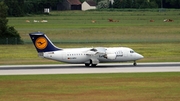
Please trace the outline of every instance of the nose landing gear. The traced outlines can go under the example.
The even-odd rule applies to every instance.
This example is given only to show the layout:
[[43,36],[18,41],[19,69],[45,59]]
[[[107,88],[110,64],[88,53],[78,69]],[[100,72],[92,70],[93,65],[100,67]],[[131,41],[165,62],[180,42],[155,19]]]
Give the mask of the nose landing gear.
[[135,66],[137,66],[137,64],[135,60],[133,64]]

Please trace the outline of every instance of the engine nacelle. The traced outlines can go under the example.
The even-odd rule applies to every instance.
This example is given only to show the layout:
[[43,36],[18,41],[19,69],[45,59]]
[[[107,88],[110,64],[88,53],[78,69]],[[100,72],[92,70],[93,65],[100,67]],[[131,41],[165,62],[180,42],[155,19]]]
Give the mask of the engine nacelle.
[[106,54],[106,58],[109,59],[113,60],[114,59],[116,58],[116,54]]

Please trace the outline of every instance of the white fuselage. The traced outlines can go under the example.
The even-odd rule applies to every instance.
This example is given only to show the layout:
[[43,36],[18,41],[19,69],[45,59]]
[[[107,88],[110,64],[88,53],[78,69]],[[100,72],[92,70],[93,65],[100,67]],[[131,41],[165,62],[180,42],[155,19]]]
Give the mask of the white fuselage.
[[143,57],[143,56],[133,51],[132,49],[124,47],[116,47],[108,48],[102,47],[106,49],[106,56],[103,54],[92,51],[89,50],[93,48],[76,48],[64,49],[56,51],[47,52],[39,53],[39,56],[50,59],[58,61],[60,61],[68,63],[88,63],[90,59],[94,61],[97,61],[97,63],[102,62],[118,62],[133,61],[144,58]]

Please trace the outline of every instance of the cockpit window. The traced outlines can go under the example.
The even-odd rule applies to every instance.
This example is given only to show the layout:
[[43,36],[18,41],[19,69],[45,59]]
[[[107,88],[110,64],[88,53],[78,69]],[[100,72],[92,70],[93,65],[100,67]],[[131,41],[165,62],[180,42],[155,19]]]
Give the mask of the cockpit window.
[[132,51],[131,49],[130,53],[134,53],[133,49]]

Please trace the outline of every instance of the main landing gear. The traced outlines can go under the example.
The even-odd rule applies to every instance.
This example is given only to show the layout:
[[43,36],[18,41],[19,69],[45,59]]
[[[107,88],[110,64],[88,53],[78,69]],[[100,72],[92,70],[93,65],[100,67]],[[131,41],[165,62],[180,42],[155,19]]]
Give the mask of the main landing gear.
[[85,66],[88,67],[91,65],[91,67],[96,67],[96,66],[99,62],[99,60],[95,59],[92,60],[91,58],[89,61],[89,63],[85,63]]
[[97,64],[93,64],[85,63],[85,66],[88,67],[91,65],[91,67],[96,67]]
[[89,63],[85,63],[86,68],[87,67],[91,65]]

